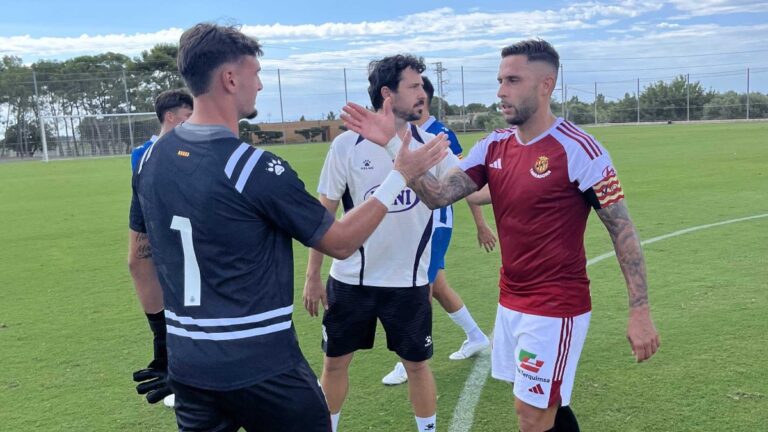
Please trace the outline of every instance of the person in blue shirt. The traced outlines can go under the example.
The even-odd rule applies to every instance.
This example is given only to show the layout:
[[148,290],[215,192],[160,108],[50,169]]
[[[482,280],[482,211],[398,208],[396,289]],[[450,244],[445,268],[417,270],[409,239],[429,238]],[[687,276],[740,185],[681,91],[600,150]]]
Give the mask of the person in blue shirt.
[[[445,273],[445,258],[452,234],[453,218],[453,207],[449,206],[434,211],[431,257],[428,273],[429,282],[432,286],[432,294],[453,321],[464,330],[466,337],[460,348],[448,357],[452,360],[462,360],[470,358],[490,346],[489,339],[479,327],[471,315],[460,296],[448,283]],[[420,128],[432,134],[445,133],[450,141],[450,150],[461,159],[463,150],[455,133],[428,112],[434,95],[434,87],[428,77],[422,76],[424,90],[427,96],[427,103],[420,120],[415,122]],[[478,244],[489,252],[495,248],[496,238],[484,218],[480,207],[468,203],[477,229]],[[404,383],[408,380],[406,369],[401,362],[397,362],[393,370],[382,378],[382,383],[386,385],[396,385]]]
[[[129,242],[128,265],[138,298],[153,334],[154,351],[165,351],[165,321],[163,313],[163,300],[155,267],[149,256],[149,250],[140,246],[145,243],[146,234],[129,230]],[[193,97],[185,89],[174,89],[163,92],[156,98],[154,106],[156,114],[161,125],[160,135],[154,135],[144,144],[133,149],[131,155],[131,168],[134,173],[144,153],[157,139],[188,119],[192,115]],[[164,405],[171,407],[175,404],[173,395],[169,395],[164,400]]]
[[144,153],[149,147],[153,143],[160,137],[188,119],[191,116],[193,108],[193,98],[185,89],[174,89],[163,92],[156,98],[154,106],[156,114],[161,125],[161,129],[158,135],[154,135],[147,141],[141,145],[133,149],[131,153],[131,165],[132,171],[135,171],[140,160]]
[[194,111],[189,120],[168,132],[146,150],[133,174],[130,229],[146,235],[141,245],[154,263],[163,296],[167,351],[158,353],[148,368],[134,375],[138,390],[152,404],[171,392],[175,394],[175,413],[179,431],[331,431],[330,415],[322,390],[301,351],[292,320],[294,283],[292,239],[341,260],[355,252],[383,219],[409,179],[422,175],[447,155],[448,142],[442,134],[412,152],[405,144],[396,157],[394,166],[376,192],[338,222],[307,190],[287,160],[238,140],[238,119],[256,117],[255,100],[262,87],[258,57],[263,53],[258,42],[232,27],[200,23],[182,33],[176,64],[194,98]]

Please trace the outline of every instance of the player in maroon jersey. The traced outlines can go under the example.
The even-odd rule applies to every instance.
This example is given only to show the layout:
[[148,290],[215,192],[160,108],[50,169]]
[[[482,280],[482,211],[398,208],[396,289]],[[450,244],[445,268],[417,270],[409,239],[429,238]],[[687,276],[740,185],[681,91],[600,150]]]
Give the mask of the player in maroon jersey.
[[[659,348],[660,340],[650,315],[645,264],[638,235],[627,209],[622,188],[608,152],[591,136],[573,124],[552,114],[549,102],[556,83],[560,57],[550,44],[542,40],[526,40],[504,48],[498,76],[500,105],[509,129],[497,130],[478,142],[461,164],[438,179],[428,174],[407,183],[430,208],[440,208],[469,195],[488,184],[499,236],[502,256],[499,302],[493,340],[492,376],[514,383],[515,406],[521,431],[578,431],[578,422],[568,406],[578,361],[589,324],[591,305],[584,247],[584,233],[590,208],[594,208],[610,235],[627,285],[629,301],[628,339],[637,362],[648,360]],[[348,104],[343,117],[348,127],[383,145],[395,134],[386,118],[389,113],[371,113],[356,105]]]

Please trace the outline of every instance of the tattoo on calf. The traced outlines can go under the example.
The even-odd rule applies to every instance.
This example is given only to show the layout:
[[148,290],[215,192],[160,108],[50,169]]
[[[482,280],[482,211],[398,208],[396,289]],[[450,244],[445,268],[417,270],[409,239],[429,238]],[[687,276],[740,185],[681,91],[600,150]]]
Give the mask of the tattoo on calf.
[[597,210],[598,215],[607,229],[613,242],[616,255],[627,284],[629,299],[629,306],[633,308],[648,304],[646,268],[638,234],[630,217],[626,206],[623,200],[602,209]]

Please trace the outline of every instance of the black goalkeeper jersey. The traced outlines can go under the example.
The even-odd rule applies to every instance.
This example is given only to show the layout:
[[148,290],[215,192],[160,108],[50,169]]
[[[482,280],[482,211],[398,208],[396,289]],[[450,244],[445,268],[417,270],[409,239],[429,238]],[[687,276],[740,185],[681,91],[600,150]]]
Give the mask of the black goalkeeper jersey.
[[292,237],[310,247],[322,237],[333,222],[333,218],[319,202],[306,191],[303,183],[287,162],[271,153],[243,143],[224,127],[182,124],[153,144],[141,160],[133,178],[133,196],[130,213],[130,227],[135,231],[148,233],[155,265],[163,289],[168,338],[169,374],[173,379],[188,385],[215,390],[228,390],[245,387],[294,367],[302,357],[292,323],[293,301],[293,268]]

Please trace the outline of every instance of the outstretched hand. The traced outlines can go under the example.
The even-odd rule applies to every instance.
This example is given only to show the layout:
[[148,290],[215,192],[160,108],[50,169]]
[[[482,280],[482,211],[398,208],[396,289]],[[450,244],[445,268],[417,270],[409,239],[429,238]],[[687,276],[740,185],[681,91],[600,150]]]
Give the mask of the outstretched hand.
[[341,118],[348,129],[362,135],[366,139],[377,144],[384,146],[393,138],[396,132],[395,127],[395,119],[392,107],[392,99],[389,97],[384,100],[382,109],[377,112],[372,112],[357,104],[350,102],[342,108]]
[[394,164],[394,169],[398,171],[405,179],[407,184],[425,174],[428,170],[436,165],[448,155],[449,141],[446,134],[441,133],[425,144],[414,150],[410,150],[411,133],[408,129],[403,137],[402,143],[396,157]]

